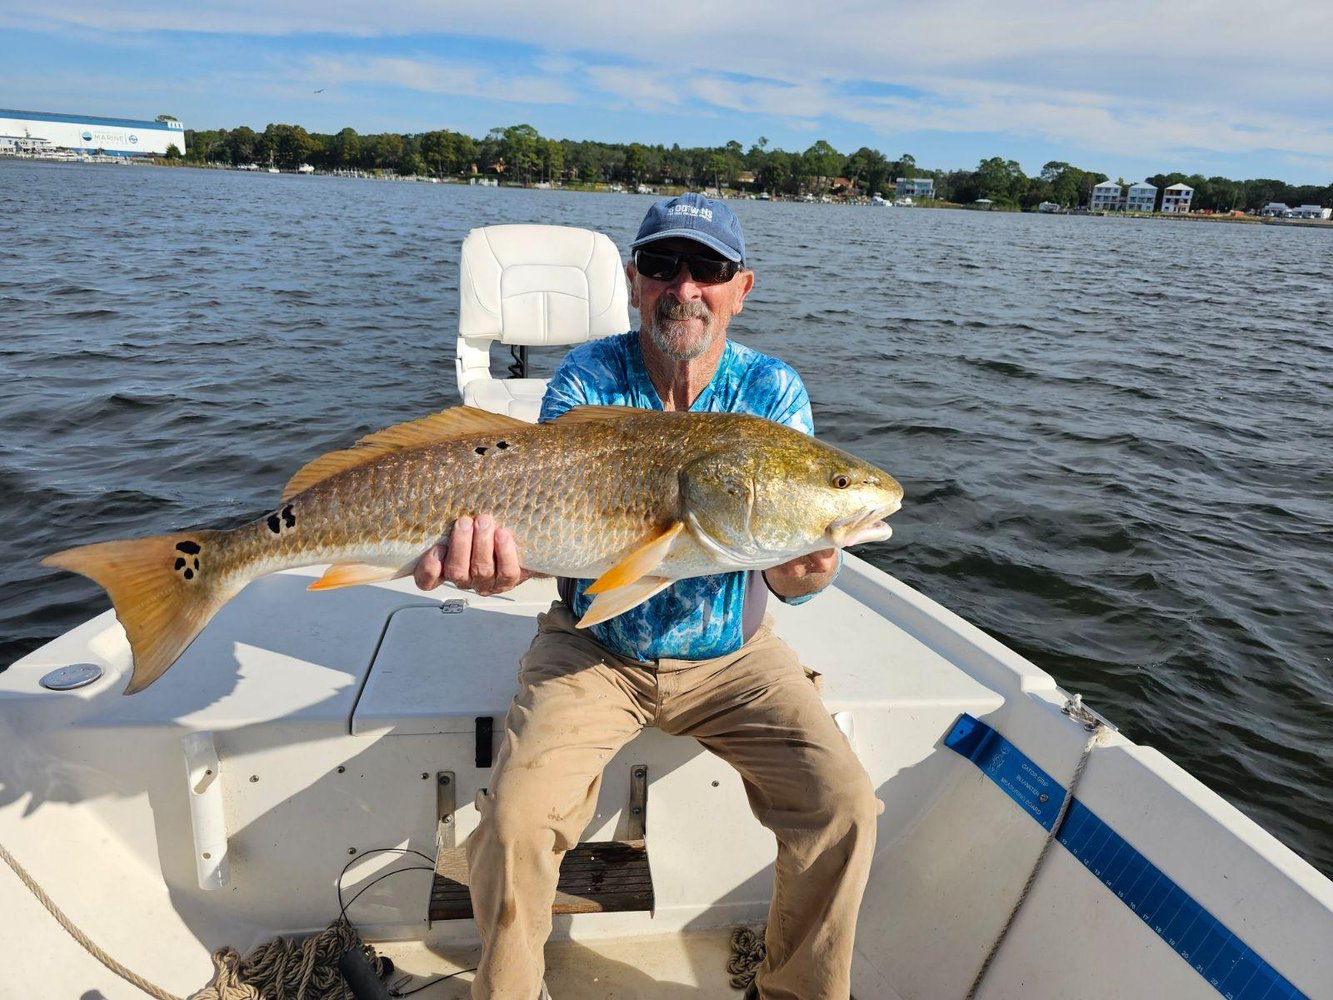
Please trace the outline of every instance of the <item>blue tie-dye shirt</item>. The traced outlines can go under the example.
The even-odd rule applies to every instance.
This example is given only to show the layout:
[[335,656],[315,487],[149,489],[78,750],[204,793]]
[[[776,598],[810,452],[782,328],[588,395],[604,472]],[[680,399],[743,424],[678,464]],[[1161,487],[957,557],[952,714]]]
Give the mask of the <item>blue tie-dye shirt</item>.
[[[762,614],[765,586],[760,576],[742,571],[680,580],[642,604],[591,629],[600,642],[621,655],[638,660],[669,658],[696,660],[725,655],[739,648]],[[647,372],[637,331],[581,344],[569,352],[550,381],[541,405],[540,422],[545,422],[578,405],[614,405],[660,410],[665,408]],[[797,373],[783,362],[727,340],[718,370],[690,408],[693,412],[738,412],[761,416],[813,435],[809,397]],[[561,594],[579,618],[593,601],[585,592],[588,580],[560,581]]]

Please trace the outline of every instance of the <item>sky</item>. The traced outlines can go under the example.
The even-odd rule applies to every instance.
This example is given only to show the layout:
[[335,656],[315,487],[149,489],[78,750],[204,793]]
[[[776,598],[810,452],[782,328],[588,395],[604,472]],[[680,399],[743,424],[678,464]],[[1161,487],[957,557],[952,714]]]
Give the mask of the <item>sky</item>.
[[385,0],[353,5],[321,0],[45,0],[39,4],[0,0],[0,108],[147,119],[166,112],[195,129],[288,123],[317,132],[419,132],[443,128],[481,137],[493,128],[526,122],[549,138],[711,147],[732,140],[798,152],[824,138],[845,155],[867,145],[894,159],[907,152],[927,169],[973,169],[986,157],[1016,160],[1029,176],[1053,159],[1129,181],[1169,171],[1325,185],[1333,181],[1333,3],[1328,0],[1204,0],[1093,2],[1086,0],[847,0],[826,6],[806,0],[636,3],[631,0]]

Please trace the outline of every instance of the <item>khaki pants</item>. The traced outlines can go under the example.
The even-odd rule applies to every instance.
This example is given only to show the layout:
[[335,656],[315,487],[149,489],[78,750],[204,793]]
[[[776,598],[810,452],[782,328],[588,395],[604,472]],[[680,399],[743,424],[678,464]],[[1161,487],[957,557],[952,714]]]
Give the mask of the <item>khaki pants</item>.
[[543,948],[552,927],[551,909],[563,853],[576,844],[595,811],[603,768],[645,726],[692,737],[740,771],[754,816],[777,837],[776,877],[766,936],[767,957],[756,979],[763,1000],[847,1000],[850,994],[850,966],[856,919],[872,857],[879,804],[869,779],[792,650],[764,626],[736,653],[706,661],[662,660],[653,665],[619,657],[576,628],[570,611],[558,601],[539,621],[539,631],[521,664],[518,692],[510,708],[489,792],[479,796],[480,825],[468,841],[471,893],[484,950],[472,989],[473,1000],[537,1000],[544,973]]

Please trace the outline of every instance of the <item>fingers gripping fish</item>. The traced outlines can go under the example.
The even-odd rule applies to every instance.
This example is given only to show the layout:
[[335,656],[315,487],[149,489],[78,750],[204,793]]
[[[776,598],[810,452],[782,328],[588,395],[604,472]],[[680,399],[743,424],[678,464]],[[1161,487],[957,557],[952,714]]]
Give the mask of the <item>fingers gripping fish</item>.
[[581,407],[541,426],[464,406],[368,435],[351,448],[312,460],[286,485],[277,510],[235,529],[193,531],[77,547],[48,556],[42,564],[86,575],[107,590],[131,645],[134,669],[126,694],[143,690],[169,668],[223,605],[253,579],[284,569],[331,562],[332,566],[309,589],[320,590],[407,576],[428,547],[447,539],[457,517],[489,512],[513,533],[525,568],[549,575],[594,579],[595,600],[579,626],[596,624],[638,605],[677,579],[743,569],[764,569],[820,549],[888,538],[890,528],[881,519],[899,508],[902,489],[887,473],[790,428],[749,415],[663,412],[613,407]]

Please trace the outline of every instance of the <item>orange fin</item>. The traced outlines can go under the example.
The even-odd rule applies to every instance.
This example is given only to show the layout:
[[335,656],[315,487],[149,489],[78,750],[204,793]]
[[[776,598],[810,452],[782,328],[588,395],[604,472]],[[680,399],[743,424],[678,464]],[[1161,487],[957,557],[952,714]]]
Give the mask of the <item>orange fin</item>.
[[594,595],[623,587],[648,574],[660,564],[669,552],[672,542],[684,527],[684,522],[677,521],[604,573],[587,588],[587,592]]
[[108,592],[132,652],[133,672],[124,694],[140,692],[163,674],[195,639],[220,608],[245,584],[219,576],[215,567],[219,550],[225,548],[225,531],[200,531],[92,544],[58,552],[43,559],[41,564],[78,573],[95,581]]
[[321,591],[362,584],[386,581],[402,577],[411,572],[411,567],[399,568],[351,562],[331,565],[319,579],[308,585],[307,590],[314,591]]
[[629,413],[635,411],[644,412],[641,408],[621,406],[589,405],[582,405],[570,409],[549,422],[556,425],[569,425],[583,423],[593,423],[624,420]]
[[504,433],[533,426],[516,418],[471,407],[459,406],[426,417],[392,426],[360,438],[353,447],[328,453],[313,460],[300,469],[284,488],[281,499],[283,503],[313,485],[345,470],[370,463],[389,453],[448,440],[474,433]]
[[596,596],[587,611],[577,624],[577,628],[583,628],[603,622],[639,605],[672,583],[672,579],[649,575],[641,577],[621,587],[601,592]]

